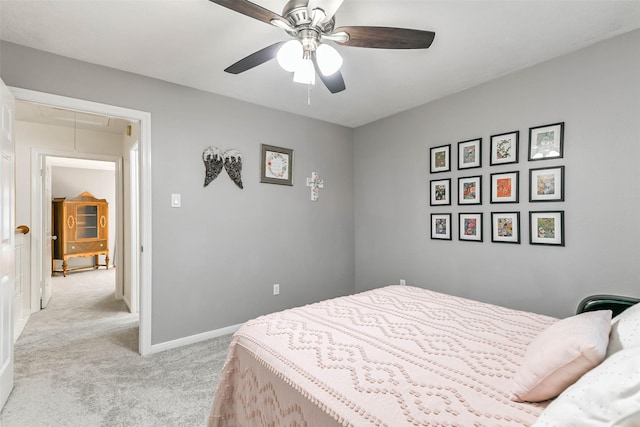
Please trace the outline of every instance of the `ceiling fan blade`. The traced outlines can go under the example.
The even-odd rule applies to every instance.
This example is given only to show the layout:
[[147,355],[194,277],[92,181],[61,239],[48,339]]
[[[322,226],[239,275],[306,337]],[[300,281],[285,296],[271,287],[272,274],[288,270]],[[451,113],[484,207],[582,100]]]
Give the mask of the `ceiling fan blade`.
[[309,15],[313,17],[313,9],[319,9],[323,10],[324,14],[324,18],[319,22],[327,22],[331,19],[342,4],[344,0],[309,0],[307,7],[308,9]]
[[429,47],[432,43],[435,36],[435,32],[401,28],[366,26],[345,26],[336,28],[329,37],[343,33],[347,33],[350,38],[346,41],[336,40],[337,42],[346,46],[388,49],[424,49]]
[[264,48],[244,58],[228,67],[223,71],[233,74],[238,74],[262,64],[276,57],[278,50],[285,42],[278,42],[274,44]]
[[324,76],[321,72],[318,65],[316,58],[315,52],[313,52],[311,58],[315,68],[317,74],[329,91],[333,94],[340,92],[346,89],[345,83],[341,73],[339,70],[333,74],[329,76]]
[[281,21],[286,26],[290,26],[290,23],[284,17],[249,1],[243,0],[209,0],[214,3],[250,17],[274,26],[273,21]]

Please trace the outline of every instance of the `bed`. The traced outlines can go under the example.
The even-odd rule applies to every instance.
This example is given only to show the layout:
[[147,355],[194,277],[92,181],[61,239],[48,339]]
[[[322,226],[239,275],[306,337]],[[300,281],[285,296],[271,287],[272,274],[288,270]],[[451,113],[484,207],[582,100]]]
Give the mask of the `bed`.
[[[209,427],[236,426],[508,426],[552,425],[570,412],[552,399],[577,385],[577,380],[607,358],[612,324],[612,310],[597,310],[597,303],[590,303],[586,312],[564,320],[452,296],[416,287],[393,285],[259,317],[244,324],[234,335],[215,395],[209,419]],[[614,411],[613,418],[640,421],[640,412],[634,413],[630,408],[640,409],[640,393],[634,382],[621,391],[631,395],[631,401]],[[629,360],[640,360],[640,352],[628,355],[626,347],[636,347],[634,341],[617,349],[627,363],[620,369],[640,369]],[[624,324],[633,329],[640,316],[639,304],[636,315]]]

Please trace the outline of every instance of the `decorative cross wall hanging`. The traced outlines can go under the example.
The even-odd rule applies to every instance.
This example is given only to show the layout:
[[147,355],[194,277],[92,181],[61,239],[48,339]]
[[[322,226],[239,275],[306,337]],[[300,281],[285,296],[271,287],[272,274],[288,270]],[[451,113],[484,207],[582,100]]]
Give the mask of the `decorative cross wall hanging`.
[[311,201],[317,201],[319,197],[319,189],[323,187],[323,180],[319,178],[319,176],[316,172],[312,172],[311,178],[306,178],[306,186],[311,187]]

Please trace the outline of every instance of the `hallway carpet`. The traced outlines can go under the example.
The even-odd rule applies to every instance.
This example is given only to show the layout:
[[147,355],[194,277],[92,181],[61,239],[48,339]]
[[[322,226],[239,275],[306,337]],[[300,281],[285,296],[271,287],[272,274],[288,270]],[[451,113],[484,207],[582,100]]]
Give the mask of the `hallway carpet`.
[[4,427],[77,426],[205,426],[220,372],[225,359],[230,335],[144,357],[138,355],[138,316],[129,314],[124,303],[114,299],[115,270],[100,270],[71,273],[65,278],[60,276],[52,278],[53,296],[49,305],[46,309],[32,315],[15,346],[15,380],[14,389],[0,415],[0,425]]

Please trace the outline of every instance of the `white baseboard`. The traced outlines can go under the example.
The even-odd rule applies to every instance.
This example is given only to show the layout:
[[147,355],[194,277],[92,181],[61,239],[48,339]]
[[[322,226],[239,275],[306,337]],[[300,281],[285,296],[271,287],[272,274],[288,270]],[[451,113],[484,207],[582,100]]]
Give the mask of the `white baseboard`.
[[152,344],[150,354],[157,353],[171,349],[188,345],[229,334],[236,332],[243,324],[238,324],[223,328],[202,333],[178,339],[157,344]]
[[31,312],[27,312],[27,316],[17,320],[14,325],[14,345],[17,340],[23,331],[29,318]]

